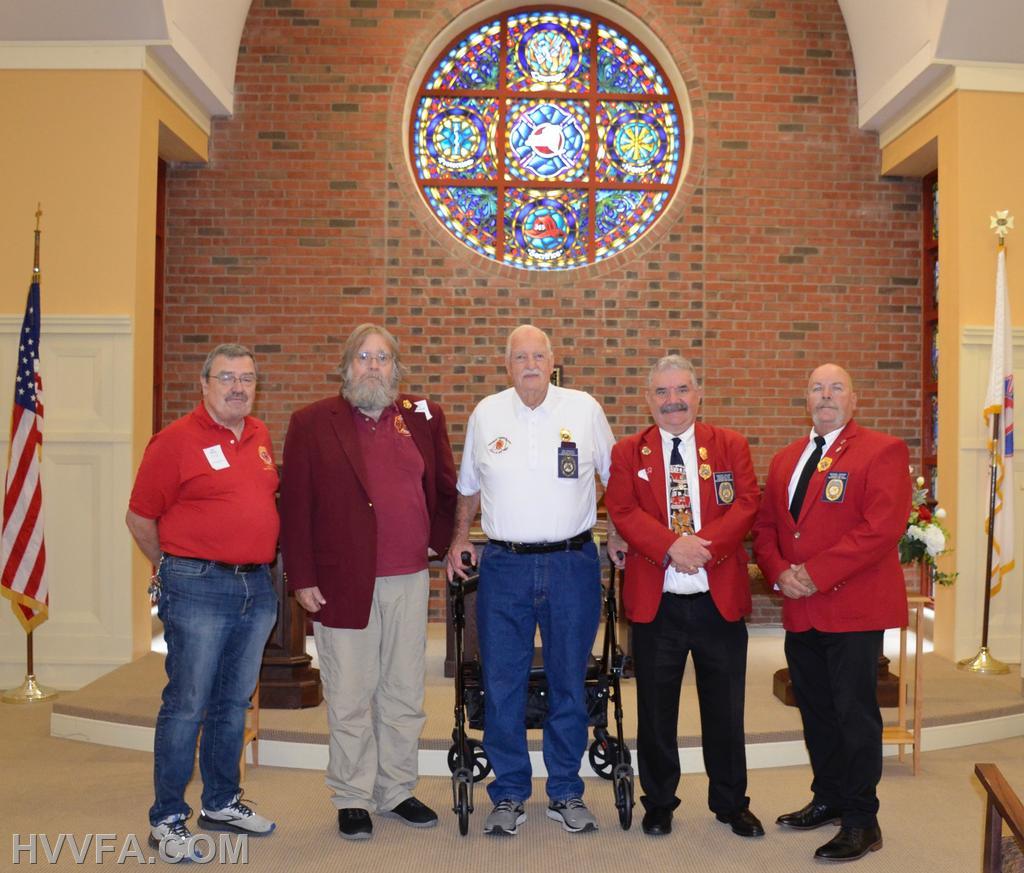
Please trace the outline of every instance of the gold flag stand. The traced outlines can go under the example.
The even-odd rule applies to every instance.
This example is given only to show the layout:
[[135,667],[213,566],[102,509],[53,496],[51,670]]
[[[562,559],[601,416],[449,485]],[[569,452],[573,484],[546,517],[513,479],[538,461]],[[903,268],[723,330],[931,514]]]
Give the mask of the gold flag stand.
[[11,703],[18,704],[38,702],[49,700],[57,696],[57,691],[39,684],[33,671],[33,632],[29,631],[26,636],[27,652],[27,671],[23,683],[17,688],[6,691],[0,697],[3,703]]
[[[990,483],[986,570],[982,636],[981,647],[975,656],[959,661],[957,665],[958,669],[979,674],[999,675],[1009,673],[1009,666],[995,658],[989,651],[988,642],[994,537],[1001,413],[997,412],[993,416],[992,433],[992,450],[990,454]],[[998,248],[1003,249],[1005,245],[1005,237],[1008,230],[1013,228],[1013,217],[1008,215],[1008,211],[999,211],[991,219],[990,227],[994,230],[998,238]]]

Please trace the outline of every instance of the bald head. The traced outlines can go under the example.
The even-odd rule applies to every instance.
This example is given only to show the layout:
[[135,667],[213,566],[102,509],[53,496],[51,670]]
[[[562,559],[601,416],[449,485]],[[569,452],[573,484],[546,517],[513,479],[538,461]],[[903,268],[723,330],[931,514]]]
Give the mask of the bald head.
[[857,399],[853,387],[852,379],[846,370],[834,363],[826,363],[816,368],[810,375],[807,391],[807,408],[813,422],[815,432],[824,435],[842,427],[851,419],[856,408]]
[[531,408],[536,408],[545,398],[554,367],[552,348],[547,334],[532,325],[526,324],[518,327],[512,331],[508,339],[506,354],[506,365],[515,389],[523,403]]

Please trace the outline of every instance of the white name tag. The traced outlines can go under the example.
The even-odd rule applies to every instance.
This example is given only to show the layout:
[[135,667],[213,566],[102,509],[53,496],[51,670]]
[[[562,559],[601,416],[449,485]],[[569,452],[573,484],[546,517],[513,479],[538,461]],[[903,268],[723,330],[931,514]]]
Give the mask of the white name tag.
[[227,468],[230,466],[221,446],[219,445],[214,445],[203,450],[210,465],[215,470],[219,470]]

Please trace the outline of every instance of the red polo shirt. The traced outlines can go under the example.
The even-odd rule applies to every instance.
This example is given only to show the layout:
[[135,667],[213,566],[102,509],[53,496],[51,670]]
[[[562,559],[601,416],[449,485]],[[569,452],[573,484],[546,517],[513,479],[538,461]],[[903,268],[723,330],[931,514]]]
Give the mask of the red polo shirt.
[[279,523],[275,500],[278,480],[269,433],[263,422],[246,416],[240,440],[229,429],[213,421],[202,402],[191,412],[153,436],[145,451],[128,505],[132,513],[157,521],[161,550],[174,555],[235,563],[270,563],[276,555]]
[[352,410],[368,479],[368,487],[376,518],[376,573],[378,577],[411,574],[426,568],[430,526],[423,484],[425,463],[399,411],[393,406],[383,410],[379,420],[375,421],[356,408]]

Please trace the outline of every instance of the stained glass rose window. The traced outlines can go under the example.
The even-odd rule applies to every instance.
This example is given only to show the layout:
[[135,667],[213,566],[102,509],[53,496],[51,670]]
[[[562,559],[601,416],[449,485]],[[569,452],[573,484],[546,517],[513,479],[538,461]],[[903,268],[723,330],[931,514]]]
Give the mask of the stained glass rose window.
[[410,147],[415,177],[424,200],[446,229],[466,246],[491,260],[530,270],[563,270],[599,262],[628,248],[654,225],[669,203],[680,179],[685,138],[676,94],[649,51],[616,24],[582,11],[529,9],[490,19],[458,37],[427,72],[413,104]]

